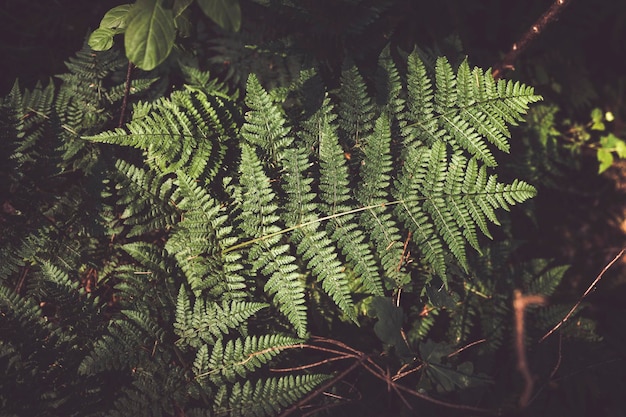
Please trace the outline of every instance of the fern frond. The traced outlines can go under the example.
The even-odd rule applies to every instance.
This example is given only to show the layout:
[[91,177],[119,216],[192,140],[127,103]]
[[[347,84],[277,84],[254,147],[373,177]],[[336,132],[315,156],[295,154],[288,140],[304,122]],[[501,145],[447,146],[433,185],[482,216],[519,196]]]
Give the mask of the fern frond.
[[551,266],[549,265],[549,261],[544,259],[536,259],[538,260],[533,260],[529,266],[530,271],[525,277],[526,284],[528,293],[533,294],[538,294],[546,296],[551,296],[561,282],[563,277],[569,268],[569,265]]
[[409,144],[419,140],[431,145],[434,141],[444,140],[450,143],[453,149],[462,148],[489,166],[496,166],[496,160],[487,143],[495,145],[500,150],[508,152],[510,133],[506,125],[519,122],[528,109],[528,105],[541,99],[532,88],[515,82],[502,80],[495,82],[489,71],[482,71],[476,68],[471,72],[466,60],[461,63],[455,74],[447,59],[441,57],[437,59],[435,70],[435,92],[432,91],[432,83],[424,66],[415,50],[410,56],[408,62],[407,88],[409,97],[408,105],[410,124],[404,129]]
[[[327,97],[319,111],[306,121],[306,127],[309,132],[317,137],[319,149],[320,170],[319,189],[322,203],[320,207],[324,214],[333,215],[349,211],[352,203],[352,198],[350,194],[348,169],[343,150],[338,141],[338,136],[333,122],[335,117]],[[326,231],[354,269],[365,290],[371,294],[383,295],[382,283],[370,247],[365,243],[366,237],[364,233],[360,228],[355,215],[344,215],[327,223]]]
[[225,150],[223,133],[230,131],[232,122],[229,118],[219,119],[216,114],[227,114],[223,109],[213,109],[214,106],[223,106],[223,101],[217,97],[209,97],[198,91],[185,90],[177,92],[168,99],[162,98],[152,106],[152,111],[142,116],[137,114],[127,126],[128,132],[121,128],[91,136],[84,136],[83,139],[92,141],[133,147],[145,151],[148,164],[159,173],[165,174],[174,172],[180,169],[193,178],[209,180],[214,177],[222,160]]
[[388,45],[379,56],[376,74],[376,101],[378,114],[385,114],[390,120],[398,122],[398,127],[402,128],[405,124],[403,110],[406,103],[402,93],[403,87],[399,71],[391,55],[391,51]]
[[183,220],[178,223],[165,246],[168,252],[174,255],[187,278],[192,290],[198,295],[205,290],[216,296],[231,298],[245,297],[245,280],[240,274],[241,268],[241,254],[236,252],[222,253],[223,248],[232,245],[237,239],[229,235],[232,231],[232,227],[224,224],[228,219],[222,206],[191,178],[180,172],[176,184],[178,188],[176,195],[172,199],[176,201],[177,207],[185,211]]
[[364,136],[368,135],[374,127],[374,105],[371,98],[367,95],[367,87],[363,78],[356,67],[352,65],[342,71],[341,76],[341,86],[338,96],[340,101],[337,108],[339,132],[342,138],[342,142],[347,144],[351,148],[355,146],[359,147]]
[[277,414],[282,410],[298,401],[303,396],[331,377],[329,375],[311,374],[294,376],[290,375],[285,377],[262,379],[255,382],[247,381],[242,385],[239,381],[230,387],[222,384],[215,398],[215,414],[220,415],[227,415],[231,417],[246,417],[253,416],[258,417],[269,416]]
[[237,376],[244,377],[251,372],[267,363],[284,349],[302,343],[302,340],[278,334],[254,336],[232,340],[225,342],[220,339],[214,345],[210,356],[204,367],[200,368],[195,365],[198,359],[194,363],[194,372],[197,379],[209,377],[212,382],[218,385],[227,381],[233,383]]
[[280,159],[283,151],[293,140],[289,135],[289,129],[286,125],[286,121],[282,111],[277,103],[274,103],[270,96],[261,85],[257,77],[252,73],[248,79],[246,87],[247,92],[245,102],[250,109],[245,115],[246,121],[241,130],[241,135],[250,143],[261,147],[269,156],[271,161],[275,163]]
[[[294,256],[290,255],[290,245],[281,243],[281,237],[275,234],[282,229],[276,224],[279,219],[277,212],[276,197],[270,186],[270,181],[263,171],[261,164],[253,149],[248,144],[243,144],[240,168],[240,177],[241,191],[238,199],[241,207],[241,227],[246,234],[255,238],[259,239],[250,250],[249,257],[255,271],[261,270],[264,275],[269,277],[264,287],[265,291],[272,296],[279,309],[294,327],[298,335],[302,337],[307,333],[307,311],[304,303],[305,293],[305,285]],[[262,238],[268,235],[275,235],[269,238]]]
[[435,115],[433,86],[425,65],[418,55],[417,51],[409,55],[407,65],[407,107],[409,120],[420,122],[413,123],[405,127],[403,131],[406,147],[411,146],[415,140],[419,140],[425,143],[432,143],[443,138],[445,131],[438,129],[437,120]]
[[198,298],[193,302],[193,306],[185,288],[181,285],[176,304],[176,316],[174,324],[175,333],[179,336],[177,344],[183,346],[187,345],[197,349],[207,343],[212,344],[234,329],[241,333],[245,333],[245,325],[248,319],[261,310],[269,306],[265,303],[234,300],[229,302],[224,301],[220,304],[216,302]]
[[168,230],[179,220],[179,214],[171,202],[172,195],[175,190],[172,178],[142,169],[122,160],[118,160],[115,164],[118,183],[117,187],[117,204],[124,208],[119,218],[131,229],[127,232],[129,237],[136,236],[161,230]]
[[320,230],[319,223],[309,223],[317,218],[314,199],[315,195],[311,191],[311,181],[305,177],[310,164],[305,150],[299,149],[290,149],[285,152],[285,180],[284,187],[287,197],[285,222],[288,227],[295,227],[304,223],[309,222],[307,226],[300,227],[294,230],[291,235],[292,239],[296,245],[298,254],[306,261],[309,269],[322,283],[323,289],[335,302],[344,314],[354,319],[354,309],[348,281],[338,257],[336,249],[324,230]]
[[399,264],[402,258],[403,245],[399,227],[396,223],[396,219],[392,216],[385,204],[391,200],[390,190],[391,176],[393,169],[391,151],[391,130],[388,117],[382,114],[376,121],[372,134],[366,137],[362,146],[364,156],[359,171],[360,181],[356,193],[357,199],[362,206],[369,206],[380,205],[361,214],[360,221],[371,239],[386,277],[392,281],[396,287],[406,284],[411,279],[405,274],[400,271]]
[[[403,174],[398,181],[396,198],[403,202],[402,206],[398,206],[394,211],[412,233],[416,243],[423,252],[425,259],[441,277],[445,275],[445,264],[443,244],[435,229],[435,225],[430,221],[423,203],[425,199],[424,195],[416,191],[426,184],[427,189],[431,187],[435,178],[427,178],[429,167],[433,167],[432,171],[436,176],[440,170],[436,168],[436,163],[442,161],[435,151],[431,162],[431,151],[423,147],[410,149],[404,166]],[[436,142],[440,150],[445,146],[440,142]]]
[[431,148],[418,147],[409,150],[402,174],[396,184],[396,198],[404,202],[394,210],[412,232],[418,245],[424,253],[425,258],[443,278],[445,269],[443,241],[463,267],[467,269],[465,240],[477,248],[476,224],[488,237],[487,219],[497,224],[495,209],[509,210],[509,206],[522,202],[534,196],[536,192],[535,188],[524,182],[516,180],[510,184],[499,183],[495,175],[487,176],[484,166],[479,169],[475,158],[467,162],[465,158],[455,152],[449,160],[444,142],[435,142]]

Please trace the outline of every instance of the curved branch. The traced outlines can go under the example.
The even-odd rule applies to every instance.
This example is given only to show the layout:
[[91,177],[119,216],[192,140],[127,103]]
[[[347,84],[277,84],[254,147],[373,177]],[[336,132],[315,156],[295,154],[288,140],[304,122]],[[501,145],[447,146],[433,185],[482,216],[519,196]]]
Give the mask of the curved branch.
[[505,70],[514,70],[514,63],[518,57],[530,44],[530,43],[542,33],[549,23],[557,19],[562,10],[569,4],[571,0],[556,0],[547,11],[542,14],[535,22],[522,36],[517,42],[512,45],[511,49],[500,63],[495,66],[492,72],[493,77],[497,79],[501,78]]
[[539,340],[540,344],[542,342],[562,326],[573,314],[580,305],[582,303],[583,299],[587,297],[589,293],[591,293],[598,283],[603,276],[605,272],[623,256],[626,251],[626,248],[623,248],[602,270],[599,274],[594,280],[584,293],[561,321],[556,325]]

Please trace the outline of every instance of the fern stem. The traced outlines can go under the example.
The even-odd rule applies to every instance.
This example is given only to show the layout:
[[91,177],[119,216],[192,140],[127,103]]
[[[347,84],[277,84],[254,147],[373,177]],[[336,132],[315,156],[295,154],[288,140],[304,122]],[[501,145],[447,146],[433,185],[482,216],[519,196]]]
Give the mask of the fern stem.
[[128,63],[126,78],[124,93],[120,114],[118,125],[119,129],[123,126],[124,122],[127,105],[128,97],[130,93],[131,83],[131,79],[133,64],[130,60]]
[[339,213],[337,213],[302,223],[278,231],[270,234],[246,241],[240,243],[224,249],[221,254],[224,254],[234,251],[264,240],[306,227],[313,224],[319,223],[343,216],[353,214],[372,209],[389,205],[405,204],[401,199],[394,201],[365,206]]

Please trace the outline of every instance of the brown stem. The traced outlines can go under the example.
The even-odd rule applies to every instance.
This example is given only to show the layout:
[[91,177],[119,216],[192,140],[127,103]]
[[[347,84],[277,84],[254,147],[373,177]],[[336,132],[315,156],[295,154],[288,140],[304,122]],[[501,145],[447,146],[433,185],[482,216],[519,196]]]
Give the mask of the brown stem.
[[626,251],[626,248],[624,248],[606,265],[580,298],[563,319],[539,340],[539,342],[542,342],[553,333],[563,325],[572,315],[580,305],[585,297],[594,289],[607,270],[623,256]]
[[530,372],[526,355],[525,344],[525,311],[527,306],[532,305],[543,305],[546,301],[545,297],[538,295],[524,295],[517,289],[514,294],[514,299],[513,303],[515,314],[515,334],[517,361],[517,368],[524,380],[524,388],[520,397],[519,402],[520,408],[525,408],[528,404],[533,391],[534,384],[534,380]]
[[403,391],[416,397],[441,406],[453,409],[476,412],[486,414],[494,414],[496,410],[491,410],[467,405],[451,403],[441,400],[435,398],[399,384],[394,381],[387,375],[381,373],[373,369],[364,362],[361,363],[362,367],[371,373],[371,374],[385,382],[395,390]]
[[128,63],[126,79],[125,86],[124,94],[122,103],[118,125],[119,129],[123,126],[125,118],[126,109],[131,87],[131,77],[133,66],[132,62],[130,60]]
[[517,42],[512,45],[511,49],[500,63],[496,65],[492,72],[493,77],[497,79],[501,78],[505,70],[514,70],[514,63],[518,57],[530,44],[534,40],[542,33],[549,23],[557,19],[558,16],[565,7],[569,4],[571,0],[556,0],[547,11],[542,14],[535,22],[522,36]]
[[349,367],[345,370],[318,388],[301,400],[294,404],[283,412],[279,417],[287,417],[299,408],[306,404],[322,393],[336,383],[346,377],[348,373],[349,373],[358,367],[362,362],[363,358],[359,359],[361,360],[356,361]]
[[293,372],[308,369],[326,364],[332,362],[340,360],[351,359],[355,359],[354,355],[344,355],[346,356],[341,356],[329,358],[312,363],[295,367],[283,368],[270,368],[270,372]]

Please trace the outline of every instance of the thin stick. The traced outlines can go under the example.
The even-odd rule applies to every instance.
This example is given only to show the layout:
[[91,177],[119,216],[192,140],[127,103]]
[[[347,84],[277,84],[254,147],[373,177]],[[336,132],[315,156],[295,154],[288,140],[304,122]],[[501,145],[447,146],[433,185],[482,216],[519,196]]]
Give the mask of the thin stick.
[[473,346],[486,342],[487,340],[486,338],[482,338],[484,339],[477,340],[466,345],[449,354],[448,357],[449,358],[454,356]]
[[318,223],[343,216],[352,214],[388,205],[404,204],[405,203],[399,200],[361,207],[347,211],[330,215],[302,223],[259,237],[246,241],[245,241],[222,250],[222,254],[237,250],[255,243],[261,241],[296,230]]
[[585,297],[594,289],[607,270],[621,258],[626,251],[626,248],[623,248],[602,270],[599,274],[572,308],[564,318],[555,326],[538,341],[541,343],[548,337],[563,325],[572,315],[575,311],[580,305]]
[[502,77],[504,71],[509,69],[514,70],[514,63],[522,52],[529,46],[531,42],[541,34],[548,24],[557,19],[558,16],[562,11],[570,2],[570,0],[556,0],[547,11],[543,13],[518,41],[512,45],[511,49],[500,63],[496,65],[492,72],[494,79],[498,79]]
[[355,361],[352,365],[342,372],[321,386],[317,389],[313,391],[303,399],[294,404],[283,412],[279,417],[287,417],[299,408],[306,404],[319,395],[325,391],[337,382],[342,380],[344,378],[352,371],[358,367],[362,362],[362,358],[361,360]]
[[117,126],[120,128],[124,125],[125,116],[127,105],[128,97],[130,93],[131,85],[131,77],[132,73],[133,65],[131,61],[128,62],[126,80],[124,94],[121,108],[119,121]]
[[29,268],[28,266],[23,266],[22,269],[19,280],[18,281],[15,290],[16,293],[20,294],[24,285],[27,274],[28,274]]
[[347,355],[345,356],[333,357],[316,362],[308,364],[295,367],[285,368],[270,368],[270,372],[293,372],[308,369],[332,362],[340,360],[349,359],[354,359],[354,355]]
[[395,389],[408,393],[416,397],[441,406],[453,409],[469,411],[488,414],[494,414],[494,410],[487,409],[468,405],[450,403],[430,396],[414,390],[397,383],[383,373],[382,374],[371,368],[364,362],[362,364],[363,368]]
[[533,390],[534,384],[534,380],[530,372],[526,355],[525,343],[525,311],[527,306],[532,305],[542,305],[546,303],[545,297],[538,295],[523,295],[520,290],[515,290],[513,304],[515,312],[515,333],[517,361],[517,368],[524,380],[524,388],[520,397],[519,402],[520,408],[525,408],[529,403]]

